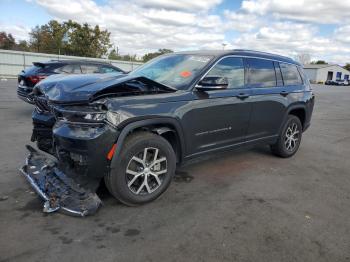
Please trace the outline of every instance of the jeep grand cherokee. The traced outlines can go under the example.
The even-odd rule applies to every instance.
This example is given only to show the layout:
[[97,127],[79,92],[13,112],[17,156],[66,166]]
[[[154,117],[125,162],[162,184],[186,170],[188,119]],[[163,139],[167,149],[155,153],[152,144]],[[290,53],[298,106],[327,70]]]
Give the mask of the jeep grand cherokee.
[[299,148],[303,132],[309,127],[314,104],[314,97],[308,80],[300,64],[287,57],[247,50],[207,51],[174,53],[155,58],[129,74],[111,77],[106,75],[62,76],[40,82],[34,89],[36,107],[33,113],[33,130],[32,141],[36,141],[38,148],[52,155],[53,159],[28,145],[30,153],[22,172],[45,201],[45,210],[49,212],[60,209],[74,215],[86,215],[94,213],[102,203],[95,192],[102,178],[112,195],[123,203],[130,206],[143,204],[158,198],[169,186],[177,166],[194,157],[248,145],[268,144],[275,155],[286,158],[293,156]]

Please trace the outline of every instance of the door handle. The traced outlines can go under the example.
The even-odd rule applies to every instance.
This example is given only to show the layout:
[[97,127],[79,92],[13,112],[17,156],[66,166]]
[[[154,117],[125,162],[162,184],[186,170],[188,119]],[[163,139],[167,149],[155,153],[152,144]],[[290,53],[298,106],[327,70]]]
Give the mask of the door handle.
[[290,93],[286,91],[281,91],[280,94],[281,95],[285,97]]
[[249,97],[250,95],[246,93],[241,93],[236,96],[236,97],[242,100],[243,100]]

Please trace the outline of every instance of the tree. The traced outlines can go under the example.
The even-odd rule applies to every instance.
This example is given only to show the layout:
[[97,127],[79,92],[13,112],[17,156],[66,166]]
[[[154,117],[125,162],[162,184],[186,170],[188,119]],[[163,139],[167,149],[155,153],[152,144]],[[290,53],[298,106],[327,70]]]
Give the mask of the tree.
[[174,52],[173,51],[169,49],[158,49],[158,51],[153,53],[148,53],[143,56],[143,61],[146,62],[154,58],[163,54],[170,53]]
[[23,40],[19,41],[19,42],[16,47],[16,50],[21,51],[30,51],[29,45],[27,41]]
[[115,60],[132,61],[139,61],[136,57],[136,55],[128,55],[130,54],[124,55],[119,55],[115,49],[114,49],[109,53],[108,58],[108,59]]
[[346,64],[343,68],[349,71],[350,71],[350,63],[346,63]]
[[62,40],[64,35],[67,30],[64,23],[62,24],[54,20],[50,20],[47,24],[40,26],[35,26],[30,33],[30,46],[32,50],[38,52],[51,53],[55,54],[59,52],[62,47]]
[[93,29],[86,23],[82,25],[79,24],[70,20],[64,24],[66,24],[69,41],[67,45],[67,49],[69,54],[78,56],[95,57],[100,57],[104,56],[108,54],[108,50],[111,46],[110,39],[110,33],[106,30],[101,30],[97,24]]
[[5,32],[0,32],[0,48],[2,49],[13,50],[15,48],[16,44],[14,37],[10,33],[8,34]]
[[14,50],[21,51],[29,51],[29,47],[27,42],[24,40],[18,42],[20,43],[17,43],[14,37],[10,33],[8,34],[5,32],[0,32],[0,49]]
[[312,61],[311,64],[329,64],[323,60],[318,60],[316,61]]
[[[108,54],[108,50],[111,46],[110,41],[110,33],[106,30],[101,30],[98,26],[92,27],[86,23],[82,25],[71,20],[60,23],[55,20],[50,20],[47,24],[34,27],[30,33],[30,47],[33,51],[40,52],[59,54],[59,53],[77,56],[94,57],[102,57]],[[66,41],[63,40],[67,37]]]
[[109,53],[108,58],[108,59],[115,60],[121,60],[121,56],[119,56],[119,55],[115,49],[114,49]]

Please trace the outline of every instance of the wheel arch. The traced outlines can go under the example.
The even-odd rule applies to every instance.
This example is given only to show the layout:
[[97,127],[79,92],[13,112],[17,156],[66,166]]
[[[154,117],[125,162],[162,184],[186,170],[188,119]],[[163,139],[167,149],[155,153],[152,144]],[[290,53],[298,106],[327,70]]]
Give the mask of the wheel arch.
[[116,148],[113,157],[111,161],[111,168],[113,168],[118,164],[117,161],[125,141],[125,140],[131,133],[139,131],[148,131],[159,135],[165,138],[172,146],[176,154],[177,162],[180,163],[183,161],[185,146],[184,135],[180,124],[177,119],[166,117],[158,117],[156,118],[152,118],[139,120],[129,123],[122,128],[120,133],[116,141]]
[[289,115],[293,115],[297,116],[300,120],[302,124],[303,129],[303,131],[305,127],[306,115],[306,104],[304,103],[296,103],[298,104],[293,104],[288,107],[286,111],[282,122],[279,129],[279,133],[280,133],[286,120],[288,116]]

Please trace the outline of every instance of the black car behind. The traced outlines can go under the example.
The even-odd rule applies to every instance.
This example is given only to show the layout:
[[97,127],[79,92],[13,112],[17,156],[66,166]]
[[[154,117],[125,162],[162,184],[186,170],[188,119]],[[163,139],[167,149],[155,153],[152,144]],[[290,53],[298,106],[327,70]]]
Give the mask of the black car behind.
[[32,91],[34,86],[39,82],[47,77],[51,75],[58,74],[80,74],[103,73],[108,73],[121,74],[125,73],[123,70],[108,63],[98,62],[93,61],[71,60],[53,60],[46,62],[34,62],[32,67],[30,67],[22,71],[18,76],[18,86],[17,93],[19,98],[29,103],[33,103],[33,100],[28,96]]

